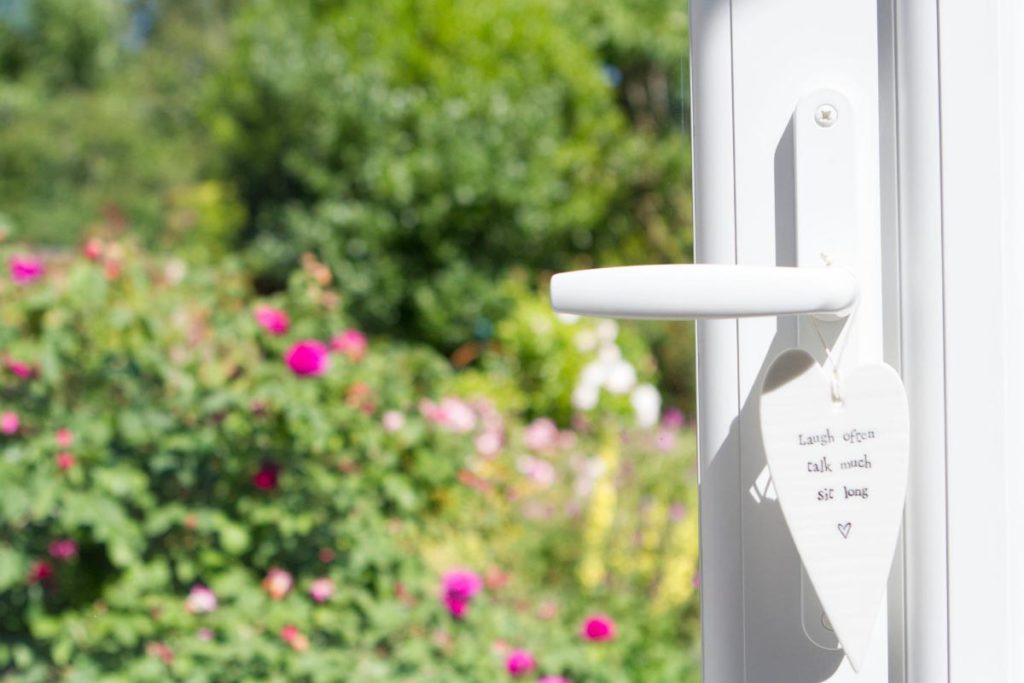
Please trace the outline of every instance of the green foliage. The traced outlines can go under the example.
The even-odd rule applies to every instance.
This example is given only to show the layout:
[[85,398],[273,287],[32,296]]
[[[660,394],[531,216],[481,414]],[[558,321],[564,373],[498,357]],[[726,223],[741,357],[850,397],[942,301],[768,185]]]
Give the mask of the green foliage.
[[[273,299],[253,299],[246,273],[229,262],[213,270],[150,257],[120,243],[94,244],[85,258],[53,257],[43,278],[27,284],[0,283],[0,344],[5,350],[0,378],[0,413],[17,413],[19,425],[0,415],[0,481],[0,674],[13,681],[336,681],[430,681],[490,682],[502,679],[502,653],[507,646],[532,648],[546,673],[562,673],[577,683],[696,679],[692,577],[696,564],[695,498],[692,439],[665,446],[677,434],[630,429],[631,416],[596,411],[572,433],[541,423],[526,424],[482,383],[462,400],[450,395],[462,385],[448,362],[429,349],[373,339],[368,354],[332,352],[329,369],[321,376],[297,377],[282,358],[297,339],[328,339],[351,324],[321,265],[309,258]],[[460,622],[438,600],[440,574],[459,565],[487,571],[488,584]],[[577,634],[583,615],[600,611],[615,615],[620,635],[611,643],[584,643]],[[268,304],[288,312],[291,329],[277,337],[258,325],[253,311]],[[518,324],[510,324],[509,345],[494,367],[532,367],[534,352],[513,347]],[[217,595],[215,609],[189,608],[189,592],[206,585]],[[281,592],[267,582],[275,567],[294,575],[295,589]],[[324,603],[310,599],[314,579],[331,578],[335,591]],[[533,301],[521,316],[564,326]],[[50,545],[61,538],[75,541],[77,552],[65,557]],[[8,260],[26,250],[9,247],[1,256]],[[617,453],[628,441],[629,459]]]
[[425,339],[448,349],[480,333],[506,308],[492,284],[512,263],[538,269],[564,265],[567,254],[590,246],[593,234],[612,212],[623,161],[619,147],[633,145],[594,54],[566,31],[543,1],[499,0],[495,2],[391,0],[377,4],[254,3],[238,18],[235,56],[213,90],[213,127],[225,159],[225,176],[237,183],[248,206],[267,259],[293,260],[296,250],[313,249],[331,266],[348,294],[355,315],[372,328]]

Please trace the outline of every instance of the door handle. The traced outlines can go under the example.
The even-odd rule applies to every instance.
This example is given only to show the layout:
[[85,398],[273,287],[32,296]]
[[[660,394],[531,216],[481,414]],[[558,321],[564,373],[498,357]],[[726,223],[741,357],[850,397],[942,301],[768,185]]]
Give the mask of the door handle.
[[858,283],[852,273],[841,267],[784,267],[700,264],[696,265],[652,265],[602,268],[555,274],[551,281],[550,294],[553,308],[560,312],[602,317],[683,320],[809,314],[828,319],[844,317],[851,311],[858,297]]

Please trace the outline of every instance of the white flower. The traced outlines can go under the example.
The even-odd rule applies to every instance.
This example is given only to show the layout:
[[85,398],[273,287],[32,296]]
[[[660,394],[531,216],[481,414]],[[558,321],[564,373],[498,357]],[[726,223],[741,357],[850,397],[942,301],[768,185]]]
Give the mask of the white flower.
[[575,345],[580,352],[587,353],[593,351],[598,346],[598,339],[596,333],[592,330],[582,330],[575,335]]
[[602,342],[609,343],[614,342],[617,337],[619,330],[617,323],[614,320],[606,319],[599,322],[597,326],[597,335]]
[[621,351],[619,347],[613,344],[603,344],[599,350],[597,362],[606,365],[612,365],[622,359]]
[[559,321],[564,324],[574,324],[580,320],[580,316],[575,314],[565,313],[557,313],[556,316]]
[[620,361],[612,365],[604,384],[605,388],[610,392],[614,394],[626,394],[636,386],[637,378],[636,370],[631,364],[626,361]]
[[600,386],[598,385],[581,381],[575,388],[572,394],[571,399],[572,406],[577,410],[582,411],[586,411],[591,410],[597,406],[599,399]]
[[644,383],[636,387],[631,396],[631,401],[638,426],[648,428],[655,426],[659,419],[661,408],[661,395],[653,385]]

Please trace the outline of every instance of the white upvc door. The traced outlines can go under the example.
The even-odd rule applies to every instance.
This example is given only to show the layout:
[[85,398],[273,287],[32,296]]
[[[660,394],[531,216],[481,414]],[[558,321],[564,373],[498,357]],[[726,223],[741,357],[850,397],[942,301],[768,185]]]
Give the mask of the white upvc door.
[[[828,629],[773,496],[758,433],[755,392],[766,365],[781,348],[799,345],[822,357],[803,322],[791,317],[700,321],[698,328],[698,433],[701,468],[702,605],[705,680],[709,683],[815,683],[826,681],[1001,683],[1024,681],[1024,591],[1022,463],[1024,316],[1022,225],[1024,194],[1024,10],[1019,0],[892,0],[840,2],[816,0],[690,0],[696,259],[699,263],[808,266],[813,250],[836,240],[826,207],[807,204],[806,149],[794,151],[794,129],[807,122],[796,114],[805,98],[823,90],[841,94],[840,122],[854,118],[856,150],[843,158],[856,170],[849,189],[858,213],[849,240],[836,242],[837,261],[854,271],[862,288],[852,363],[883,359],[901,371],[907,387],[912,423],[911,473],[903,536],[889,584],[888,608],[880,620],[871,660],[858,675],[849,668]],[[811,193],[834,196],[836,170],[824,170],[825,187]]]

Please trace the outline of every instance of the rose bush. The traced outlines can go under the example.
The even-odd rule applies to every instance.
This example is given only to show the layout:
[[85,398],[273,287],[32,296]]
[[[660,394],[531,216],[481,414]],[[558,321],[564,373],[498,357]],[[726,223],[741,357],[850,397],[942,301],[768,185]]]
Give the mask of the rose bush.
[[[123,244],[90,240],[83,255],[28,256],[29,248],[3,248],[0,257],[36,262],[30,279],[21,265],[0,283],[0,483],[0,675],[14,681],[430,681],[563,680],[589,682],[696,680],[695,608],[696,537],[692,439],[680,437],[676,418],[644,430],[628,396],[648,373],[643,348],[610,351],[619,339],[587,322],[563,322],[526,300],[522,309],[553,331],[546,362],[516,347],[516,322],[504,334],[505,344],[483,350],[478,370],[460,372],[433,350],[365,337],[345,314],[345,292],[332,289],[330,273],[308,256],[279,295],[256,298],[246,273],[234,265],[189,269],[178,261],[156,259]],[[580,373],[603,356],[607,362],[594,405],[572,408],[572,389],[556,390],[557,378]],[[603,333],[594,348],[578,340]],[[632,376],[622,358],[638,359]]]

